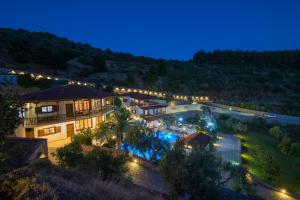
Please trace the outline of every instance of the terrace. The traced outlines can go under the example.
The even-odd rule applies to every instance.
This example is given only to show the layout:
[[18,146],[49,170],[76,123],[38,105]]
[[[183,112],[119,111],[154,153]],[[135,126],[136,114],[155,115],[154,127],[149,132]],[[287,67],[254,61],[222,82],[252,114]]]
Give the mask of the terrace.
[[60,114],[48,116],[39,116],[31,118],[23,118],[23,122],[25,126],[42,125],[56,123],[64,122],[81,119],[88,118],[101,115],[104,113],[110,112],[114,110],[114,106],[105,106],[100,109],[94,110],[77,111],[72,115],[64,114]]

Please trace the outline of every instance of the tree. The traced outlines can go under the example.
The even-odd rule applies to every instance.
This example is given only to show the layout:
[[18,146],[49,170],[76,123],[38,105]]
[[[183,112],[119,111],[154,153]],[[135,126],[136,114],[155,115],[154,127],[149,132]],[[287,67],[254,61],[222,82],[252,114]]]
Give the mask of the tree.
[[122,106],[122,102],[120,98],[117,96],[112,97],[115,99],[113,99],[114,101],[114,105],[118,108],[120,108]]
[[236,132],[243,132],[247,131],[247,125],[240,122],[236,122],[238,123],[234,123],[232,126],[232,127],[235,133]]
[[170,150],[170,146],[168,142],[160,139],[153,134],[155,133],[151,133],[144,136],[143,141],[145,148],[145,150],[149,156],[149,159],[155,163],[156,163]]
[[266,158],[266,160],[264,162],[264,170],[266,174],[266,177],[269,179],[274,179],[278,178],[280,174],[280,169],[281,171],[280,167],[273,157],[271,155],[267,155]]
[[166,92],[165,97],[165,99],[168,103],[174,100],[174,97],[172,93],[168,92]]
[[13,134],[15,129],[16,129],[21,122],[20,116],[19,116],[21,109],[21,103],[16,100],[15,97],[10,94],[3,94],[5,95],[0,95],[0,120],[0,144],[4,142],[6,135]]
[[130,113],[127,109],[123,108],[119,108],[115,110],[111,117],[112,129],[116,136],[117,140],[117,149],[120,150],[121,150],[121,142],[122,144],[124,134],[129,125],[129,121]]
[[72,137],[72,142],[79,143],[79,144],[92,145],[92,142],[93,136],[90,128],[86,128],[88,129],[84,129],[80,130],[80,132],[76,134]]
[[[133,124],[132,125],[126,132],[125,137],[125,142],[137,148],[142,153],[146,151],[146,145],[144,141],[144,137],[147,135],[149,130],[139,122],[137,122]],[[144,157],[146,156],[144,155],[143,155]]]
[[292,143],[290,147],[290,151],[289,154],[293,156],[298,156],[299,158],[300,154],[300,144],[298,143]]
[[157,137],[156,136],[154,132],[148,129],[147,129],[145,125],[138,122],[136,123],[131,125],[129,129],[126,131],[125,138],[125,142],[135,147],[142,154],[144,159],[148,159],[154,162],[158,162],[159,159],[163,157],[163,156],[170,148],[169,143],[165,141],[161,140]]
[[230,180],[237,179],[237,184],[239,184],[242,189],[246,189],[246,185],[249,188],[249,184],[245,178],[245,169],[239,166],[235,166],[228,162],[222,162],[221,158],[217,156],[212,152],[206,150],[200,146],[193,146],[191,150],[187,153],[184,147],[185,146],[184,142],[181,138],[175,144],[173,149],[167,153],[160,163],[160,171],[170,188],[174,197],[187,197],[190,199],[200,199],[217,199],[219,187],[229,182]]
[[166,116],[162,116],[162,120],[166,126],[167,130],[168,128],[169,130],[170,126],[175,125],[176,119],[173,115],[164,115]]
[[290,152],[291,147],[292,143],[292,142],[291,138],[290,138],[286,136],[281,140],[281,141],[278,146],[281,152],[285,154],[289,154]]
[[166,181],[171,191],[172,195],[176,197],[185,195],[187,189],[186,180],[187,175],[187,171],[185,168],[185,157],[184,142],[182,139],[177,141],[174,145],[173,149],[165,155],[165,157],[161,160],[159,168],[161,173],[163,177]]
[[94,58],[94,71],[97,72],[103,72],[107,71],[106,66],[105,60],[104,60],[102,55],[98,53],[97,53],[95,57]]
[[218,192],[218,187],[217,187],[220,182],[222,177],[220,168],[222,164],[221,158],[220,160],[213,154],[198,147],[193,147],[193,149],[187,157],[185,165],[187,170],[187,192],[191,199],[198,199],[201,195],[201,199],[216,199]]
[[111,129],[112,125],[111,123],[107,122],[103,122],[102,124],[101,122],[95,130],[94,135],[95,139],[100,141],[102,143],[111,143],[114,138],[115,134],[113,133]]
[[269,134],[276,138],[276,139],[280,139],[284,137],[285,134],[283,130],[278,126],[275,126],[269,129]]
[[8,158],[5,149],[3,149],[5,142],[6,136],[14,133],[14,131],[20,123],[21,121],[19,114],[21,110],[21,103],[18,102],[13,95],[9,94],[2,94],[4,95],[0,95],[0,143],[0,169],[5,162]]
[[255,159],[258,164],[263,170],[264,174],[267,179],[275,179],[279,177],[280,173],[280,167],[273,157],[265,149],[261,147],[258,147],[256,150],[254,155],[256,159]]
[[193,102],[191,95],[190,97],[189,95],[187,100],[189,104],[192,104]]
[[113,178],[118,180],[122,177],[124,177],[126,172],[127,172],[127,169],[125,165],[127,158],[123,155],[115,155],[111,152],[104,151],[100,149],[94,149],[94,150],[86,155],[84,159],[84,165],[82,165],[82,167],[91,172],[93,172],[99,174],[104,180],[109,178]]
[[54,154],[54,155],[57,159],[59,164],[64,167],[69,168],[75,168],[80,166],[83,162],[83,160],[84,156],[82,152],[80,143],[76,142],[71,142],[70,144],[66,145],[63,147],[58,148]]

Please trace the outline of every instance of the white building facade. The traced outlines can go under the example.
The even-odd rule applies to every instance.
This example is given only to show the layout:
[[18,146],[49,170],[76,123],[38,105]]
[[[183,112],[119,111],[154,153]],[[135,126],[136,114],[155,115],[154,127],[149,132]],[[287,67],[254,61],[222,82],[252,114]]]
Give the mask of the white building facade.
[[23,118],[23,123],[16,129],[15,133],[17,137],[38,138],[45,138],[50,142],[67,138],[72,136],[81,130],[86,128],[95,129],[102,122],[106,121],[107,115],[112,112],[113,112],[114,108],[113,98],[111,94],[98,91],[94,89],[82,86],[70,85],[60,86],[43,91],[24,95],[20,97],[24,104],[22,116]]

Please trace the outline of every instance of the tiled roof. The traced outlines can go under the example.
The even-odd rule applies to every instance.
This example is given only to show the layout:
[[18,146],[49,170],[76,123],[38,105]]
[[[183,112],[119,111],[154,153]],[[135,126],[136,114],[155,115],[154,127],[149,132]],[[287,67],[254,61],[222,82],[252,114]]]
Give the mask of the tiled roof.
[[38,101],[61,100],[69,100],[86,99],[99,98],[103,98],[112,96],[112,94],[84,86],[76,85],[65,85],[63,86],[58,86],[54,87],[44,90],[23,95],[20,96],[20,100],[25,101],[23,102]]
[[195,134],[190,134],[184,137],[185,141],[188,145],[198,145],[206,147],[209,144],[211,140],[210,136],[200,133],[193,133]]

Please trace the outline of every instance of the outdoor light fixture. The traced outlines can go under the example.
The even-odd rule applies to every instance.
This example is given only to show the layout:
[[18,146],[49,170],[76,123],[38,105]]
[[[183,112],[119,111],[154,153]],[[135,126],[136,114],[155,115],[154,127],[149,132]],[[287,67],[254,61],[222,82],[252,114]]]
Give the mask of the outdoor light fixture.
[[286,191],[285,189],[281,189],[281,193],[284,193],[285,195]]
[[179,119],[178,117],[178,121],[182,122],[183,120],[184,119],[180,117]]

